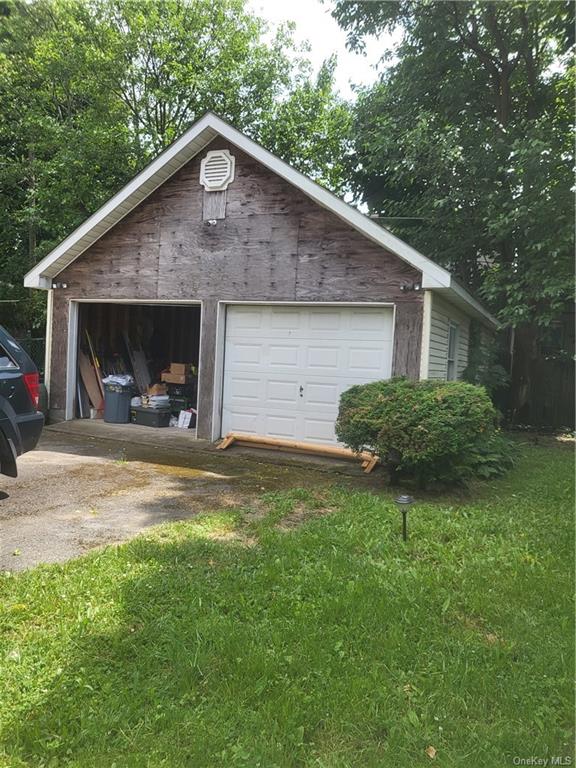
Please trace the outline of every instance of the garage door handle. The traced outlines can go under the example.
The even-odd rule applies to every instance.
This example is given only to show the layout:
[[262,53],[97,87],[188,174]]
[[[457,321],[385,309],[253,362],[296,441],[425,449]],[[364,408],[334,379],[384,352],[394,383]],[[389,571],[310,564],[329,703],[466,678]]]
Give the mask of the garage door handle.
[[299,390],[300,397],[303,397],[303,393],[304,389],[302,385],[301,387],[300,385]]

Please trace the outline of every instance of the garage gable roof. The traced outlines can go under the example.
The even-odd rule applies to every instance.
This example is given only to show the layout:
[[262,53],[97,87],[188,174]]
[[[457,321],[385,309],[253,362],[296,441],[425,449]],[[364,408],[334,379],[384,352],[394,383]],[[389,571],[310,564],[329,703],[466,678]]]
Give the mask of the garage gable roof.
[[486,310],[463,289],[455,284],[450,272],[440,266],[312,180],[299,172],[213,113],[208,112],[160,154],[116,194],[66,238],[32,269],[24,277],[24,286],[32,288],[50,289],[54,278],[87,249],[218,136],[227,140],[297,188],[320,205],[333,213],[369,239],[396,255],[422,273],[422,287],[442,289],[450,293],[457,288],[459,303],[463,301],[474,314],[480,314],[485,321],[495,322]]

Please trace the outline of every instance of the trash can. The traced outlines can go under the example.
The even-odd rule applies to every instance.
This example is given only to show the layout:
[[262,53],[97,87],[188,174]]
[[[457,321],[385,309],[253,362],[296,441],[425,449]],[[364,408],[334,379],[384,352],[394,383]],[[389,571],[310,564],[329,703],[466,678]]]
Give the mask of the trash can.
[[132,394],[132,389],[131,385],[124,385],[116,383],[104,383],[105,394],[104,401],[104,421],[110,423],[130,423],[130,406]]

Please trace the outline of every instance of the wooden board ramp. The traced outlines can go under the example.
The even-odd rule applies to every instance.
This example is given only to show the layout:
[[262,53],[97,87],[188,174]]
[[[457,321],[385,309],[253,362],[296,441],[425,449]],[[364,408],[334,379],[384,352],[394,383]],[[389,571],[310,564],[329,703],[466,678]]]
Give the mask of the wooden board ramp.
[[271,437],[230,432],[226,435],[217,448],[223,450],[234,444],[245,446],[263,448],[271,450],[286,451],[327,456],[327,457],[361,461],[361,465],[365,473],[370,473],[380,461],[379,457],[367,451],[357,453],[345,447],[333,445],[316,444]]

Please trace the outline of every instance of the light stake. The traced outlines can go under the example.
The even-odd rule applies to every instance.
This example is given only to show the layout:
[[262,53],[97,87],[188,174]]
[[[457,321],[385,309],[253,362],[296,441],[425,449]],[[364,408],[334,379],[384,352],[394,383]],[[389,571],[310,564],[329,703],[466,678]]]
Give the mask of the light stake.
[[395,499],[395,503],[396,503],[402,515],[402,536],[405,543],[408,537],[407,534],[407,515],[409,506],[413,504],[414,500],[412,496],[406,495],[402,495]]

